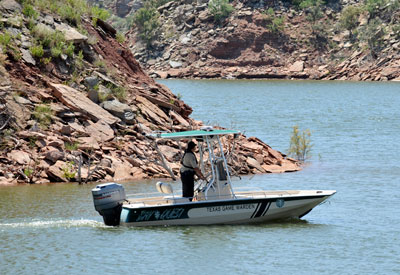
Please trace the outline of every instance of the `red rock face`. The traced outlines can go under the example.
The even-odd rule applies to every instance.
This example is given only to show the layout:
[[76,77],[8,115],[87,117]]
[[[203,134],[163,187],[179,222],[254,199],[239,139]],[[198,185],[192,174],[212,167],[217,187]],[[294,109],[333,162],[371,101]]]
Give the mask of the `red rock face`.
[[[166,87],[157,83],[145,73],[128,48],[114,39],[115,30],[104,22],[95,28],[87,20],[83,20],[83,24],[94,43],[90,44],[85,40],[75,45],[74,58],[67,57],[66,62],[56,58],[45,64],[39,60],[36,66],[22,59],[6,62],[5,69],[0,65],[1,85],[0,94],[1,128],[11,132],[10,136],[0,135],[0,184],[59,182],[64,181],[84,181],[117,180],[173,176],[160,163],[158,152],[162,152],[175,177],[179,176],[179,153],[182,148],[177,142],[165,141],[159,144],[160,149],[156,150],[153,140],[146,137],[146,133],[157,131],[182,131],[200,127],[202,123],[189,118],[192,108],[180,100]],[[238,173],[282,172],[300,169],[294,161],[284,159],[282,155],[257,139],[248,140],[242,135],[239,140],[238,160],[231,163]],[[96,91],[95,84],[89,85],[90,80],[103,85],[101,91],[124,87],[123,103],[115,106],[122,106],[123,110],[114,110],[119,114],[127,109],[133,121],[128,124],[101,106],[98,101],[89,99],[89,91]],[[210,49],[222,58],[226,54],[224,49],[227,45],[233,54],[242,56],[248,56],[245,37],[235,41],[234,34],[225,41],[216,42]],[[72,75],[73,68],[80,50],[85,53],[82,67]],[[193,61],[202,54],[198,51],[187,53]],[[37,106],[47,106],[46,113],[38,114]],[[251,43],[256,44],[256,32],[248,32],[254,38]],[[39,116],[49,117],[48,121],[40,121]],[[97,60],[103,62],[102,66],[93,64]],[[117,96],[109,94],[115,102]],[[19,96],[12,96],[16,90]]]

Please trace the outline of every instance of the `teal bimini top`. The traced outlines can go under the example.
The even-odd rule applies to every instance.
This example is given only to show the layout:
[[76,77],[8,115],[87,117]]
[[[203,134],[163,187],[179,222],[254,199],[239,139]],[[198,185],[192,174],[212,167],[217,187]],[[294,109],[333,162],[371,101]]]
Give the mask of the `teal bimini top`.
[[194,138],[199,137],[220,135],[236,134],[240,134],[240,131],[234,130],[225,130],[213,129],[211,130],[200,130],[186,131],[170,133],[161,133],[156,135],[157,138],[172,139],[179,139]]

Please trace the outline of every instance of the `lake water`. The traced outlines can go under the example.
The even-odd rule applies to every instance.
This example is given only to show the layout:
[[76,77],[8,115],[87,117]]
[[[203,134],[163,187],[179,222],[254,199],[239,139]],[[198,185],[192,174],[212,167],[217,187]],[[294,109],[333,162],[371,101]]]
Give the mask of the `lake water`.
[[[293,125],[312,130],[313,156],[303,171],[295,173],[258,175],[235,182],[235,186],[250,185],[270,189],[336,189],[337,193],[327,202],[317,207],[300,221],[259,225],[131,228],[118,228],[106,227],[93,207],[90,190],[95,185],[56,184],[37,186],[0,187],[0,274],[107,274],[111,273],[144,274],[267,274],[400,274],[400,164],[398,158],[400,154],[399,138],[400,130],[400,83],[307,82],[303,81],[212,81],[162,80],[174,93],[179,94],[194,110],[192,117],[208,123],[241,130],[248,136],[257,136],[279,151],[286,152]],[[127,193],[154,191],[154,181],[125,183]],[[174,187],[179,188],[179,183],[173,183]]]

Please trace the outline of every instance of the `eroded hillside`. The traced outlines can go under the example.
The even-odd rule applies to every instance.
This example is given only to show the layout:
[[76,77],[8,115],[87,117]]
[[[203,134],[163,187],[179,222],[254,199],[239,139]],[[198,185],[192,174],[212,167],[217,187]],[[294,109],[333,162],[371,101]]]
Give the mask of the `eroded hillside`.
[[[128,33],[130,47],[138,61],[154,77],[171,78],[261,78],[347,80],[400,80],[400,24],[400,5],[398,0],[338,1],[301,0],[297,1],[264,1],[238,0],[229,2],[221,0],[199,1],[121,1],[106,2],[118,15],[126,19],[124,26],[119,18],[114,20],[116,25],[125,27],[130,26]],[[210,3],[224,3],[231,6],[232,10],[227,16],[217,20],[215,13],[210,8]],[[152,29],[142,28],[143,20],[151,23]]]
[[[1,0],[0,7],[2,12],[0,31],[0,184],[60,182],[65,181],[94,181],[136,179],[154,177],[178,177],[180,158],[184,144],[168,141],[156,143],[146,135],[155,131],[179,131],[199,128],[203,124],[188,117],[193,110],[164,86],[157,83],[144,72],[127,46],[117,41],[115,29],[101,19],[102,11],[88,7],[85,1],[49,1],[45,0],[27,1]],[[295,161],[274,150],[256,138],[247,138],[241,135],[237,144],[237,158],[230,160],[234,169],[238,174],[295,171],[299,169]],[[163,167],[159,151],[163,154],[166,164],[172,169],[171,173]],[[231,141],[226,140],[227,147]]]

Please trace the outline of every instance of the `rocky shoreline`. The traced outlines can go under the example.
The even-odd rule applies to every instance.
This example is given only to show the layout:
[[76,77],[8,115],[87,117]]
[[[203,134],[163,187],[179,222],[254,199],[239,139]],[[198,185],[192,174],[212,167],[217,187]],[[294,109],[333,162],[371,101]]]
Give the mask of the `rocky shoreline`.
[[[387,19],[386,14],[381,14],[382,25],[378,27],[372,39],[379,40],[379,51],[372,52],[365,40],[355,40],[349,31],[339,26],[343,11],[350,5],[361,9],[355,23],[358,33],[364,32],[373,20],[372,15],[362,9],[362,4],[351,1],[343,1],[328,3],[321,8],[321,17],[314,24],[308,21],[310,10],[303,10],[286,2],[277,1],[273,4],[265,1],[231,1],[234,11],[221,23],[216,22],[208,8],[207,1],[191,1],[181,0],[169,2],[157,8],[159,15],[160,29],[157,37],[149,48],[140,40],[137,28],[133,28],[127,32],[130,48],[144,69],[154,78],[182,78],[205,79],[212,78],[235,79],[299,79],[322,80],[379,81],[400,81],[400,48],[399,31],[392,27],[388,27],[389,23],[400,19],[400,10],[390,11],[391,18]],[[282,30],[275,31],[268,27],[269,22],[266,13],[267,9],[274,9],[269,18],[279,18],[283,20]],[[119,5],[128,5],[130,13],[125,12],[123,16],[128,16],[141,7],[136,1],[118,1],[114,3],[115,10],[120,10]],[[323,28],[316,36],[313,28]],[[380,7],[381,12],[387,7]]]
[[[0,84],[0,185],[11,185],[27,183],[110,181],[149,178],[170,178],[178,175],[181,148],[185,145],[169,141],[156,144],[147,134],[156,131],[177,131],[197,129],[204,124],[189,117],[193,110],[162,85],[157,83],[144,72],[127,47],[115,39],[115,30],[107,23],[99,19],[95,27],[89,18],[84,18],[78,28],[85,28],[85,34],[79,33],[77,26],[72,26],[58,15],[40,11],[38,18],[27,18],[21,13],[22,7],[18,2],[11,0],[1,0],[0,9],[3,13],[1,35],[13,33],[10,43],[1,51]],[[256,138],[241,135],[236,145],[237,157],[230,163],[238,174],[283,172],[296,171],[300,169],[296,161],[287,157]],[[47,63],[43,58],[50,55],[50,50],[45,50],[42,58],[33,55],[32,46],[35,32],[27,27],[33,19],[35,24],[53,35],[59,25],[66,44],[73,45],[73,53],[52,57]],[[173,173],[169,174],[163,166],[158,152],[162,153]]]

